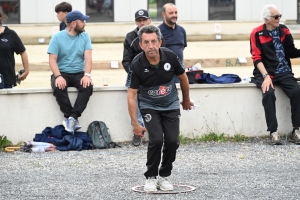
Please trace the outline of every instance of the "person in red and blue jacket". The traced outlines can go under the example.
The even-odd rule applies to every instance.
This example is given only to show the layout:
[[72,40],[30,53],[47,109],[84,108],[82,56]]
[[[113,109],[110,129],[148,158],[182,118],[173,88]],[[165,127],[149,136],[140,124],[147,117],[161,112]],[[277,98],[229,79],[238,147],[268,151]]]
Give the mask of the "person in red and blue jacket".
[[270,144],[275,145],[282,144],[277,129],[278,125],[276,115],[275,100],[276,102],[275,91],[275,85],[280,86],[287,96],[290,98],[292,117],[293,130],[290,134],[290,141],[295,143],[300,144],[300,133],[299,129],[300,123],[300,91],[299,86],[292,72],[292,68],[290,58],[300,57],[300,50],[295,47],[293,38],[288,28],[284,25],[279,23],[282,16],[275,5],[270,4],[263,7],[262,14],[264,24],[254,28],[250,36],[250,52],[251,52],[254,65],[254,69],[253,73],[255,82],[258,88],[261,88],[262,92],[262,103],[264,107],[267,126],[270,133]]

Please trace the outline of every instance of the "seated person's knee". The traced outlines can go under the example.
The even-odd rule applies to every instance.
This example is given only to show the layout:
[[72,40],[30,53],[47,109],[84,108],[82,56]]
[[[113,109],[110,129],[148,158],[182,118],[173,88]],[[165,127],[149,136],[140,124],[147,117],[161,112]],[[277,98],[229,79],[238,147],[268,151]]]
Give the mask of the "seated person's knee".
[[264,94],[264,96],[274,96],[275,94],[275,90],[274,89],[270,87],[268,91],[267,89]]

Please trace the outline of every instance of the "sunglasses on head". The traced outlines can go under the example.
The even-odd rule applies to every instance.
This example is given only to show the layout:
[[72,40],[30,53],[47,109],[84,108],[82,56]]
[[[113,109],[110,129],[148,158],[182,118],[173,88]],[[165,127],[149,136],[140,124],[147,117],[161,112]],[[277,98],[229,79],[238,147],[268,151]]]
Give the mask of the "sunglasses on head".
[[272,17],[276,20],[277,20],[282,17],[282,14],[277,14],[279,15],[269,16]]

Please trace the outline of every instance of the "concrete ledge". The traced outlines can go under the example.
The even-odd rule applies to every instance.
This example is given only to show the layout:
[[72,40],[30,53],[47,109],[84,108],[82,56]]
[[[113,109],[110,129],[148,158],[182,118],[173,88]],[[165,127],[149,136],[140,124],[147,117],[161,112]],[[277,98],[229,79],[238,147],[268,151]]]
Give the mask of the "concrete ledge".
[[[189,137],[200,136],[212,132],[219,134],[224,133],[232,136],[236,134],[242,134],[248,136],[264,136],[268,134],[261,100],[261,94],[260,90],[256,88],[254,84],[244,83],[238,83],[236,84],[196,84],[190,85],[190,97],[201,107],[191,111],[181,111],[181,122],[180,133],[185,136]],[[6,135],[9,139],[15,143],[22,141],[32,140],[36,133],[41,133],[45,127],[53,127],[60,124],[64,119],[50,88],[43,88],[41,89],[4,89],[0,90],[0,94],[1,102],[0,107],[1,135]],[[86,109],[79,120],[82,127],[81,131],[86,131],[89,123],[95,120],[104,121],[110,129],[111,134],[113,141],[118,142],[131,141],[132,137],[132,128],[130,124],[130,119],[127,108],[127,87],[95,87],[94,92]],[[276,88],[277,106],[277,114],[279,126],[278,133],[286,133],[290,131],[292,126],[290,116],[290,105],[288,99],[280,88]],[[72,103],[74,103],[77,93],[75,88],[69,88]],[[179,91],[180,96],[181,98],[181,91]]]

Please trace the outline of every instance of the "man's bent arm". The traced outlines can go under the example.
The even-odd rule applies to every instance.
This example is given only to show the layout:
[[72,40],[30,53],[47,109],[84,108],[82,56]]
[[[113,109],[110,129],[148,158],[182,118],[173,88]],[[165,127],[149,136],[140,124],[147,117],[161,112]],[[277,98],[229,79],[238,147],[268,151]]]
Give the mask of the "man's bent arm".
[[86,73],[90,74],[92,69],[92,50],[85,50],[84,54],[85,64],[85,73]]
[[136,101],[137,93],[137,89],[128,88],[128,93],[127,97],[128,103],[128,108],[129,114],[131,118],[133,128],[133,132],[136,136],[141,137],[143,137],[143,132],[147,130],[142,126],[139,123],[137,117],[137,108]]
[[182,92],[182,106],[184,110],[190,110],[193,105],[190,101],[189,92],[189,84],[187,76],[185,72],[184,73],[178,76],[178,77],[180,81],[180,85]]
[[49,54],[49,62],[50,68],[54,76],[57,77],[59,74],[60,76],[60,72],[57,64],[57,58],[58,56],[54,54]]
[[21,58],[23,66],[25,73],[24,71],[24,75],[21,75],[22,78],[26,78],[26,77],[29,73],[29,63],[28,56],[26,50],[24,52],[20,53]]
[[265,65],[261,62],[260,61],[257,65],[257,67],[261,74],[267,74],[268,73],[264,66]]
[[[270,86],[274,89],[273,83],[272,80],[269,75],[265,77],[261,87],[262,87],[262,92],[264,93],[269,90]],[[260,61],[257,65],[257,67],[261,74],[268,74],[267,70],[265,68],[263,63],[261,62]]]
[[130,44],[129,45],[127,41],[125,38],[124,44],[123,57],[122,64],[126,72],[128,73],[129,71],[130,64],[133,58],[132,59],[133,55],[132,50],[131,51]]
[[138,122],[137,115],[136,99],[137,93],[137,89],[128,88],[128,93],[127,97],[128,103],[128,109],[130,117],[131,117],[132,123],[133,126],[139,124]]

